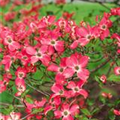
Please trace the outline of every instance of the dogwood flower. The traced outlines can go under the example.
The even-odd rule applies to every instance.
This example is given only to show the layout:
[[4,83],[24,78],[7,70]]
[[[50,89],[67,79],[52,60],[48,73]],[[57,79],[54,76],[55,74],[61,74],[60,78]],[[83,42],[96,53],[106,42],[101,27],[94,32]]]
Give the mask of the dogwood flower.
[[115,75],[120,75],[120,67],[118,66],[114,68],[114,71]]
[[89,71],[86,69],[85,68],[87,65],[89,58],[88,56],[83,56],[80,54],[77,53],[73,54],[69,57],[68,58],[67,57],[66,64],[68,68],[66,68],[66,69],[63,74],[64,74],[66,78],[69,78],[73,76],[75,74],[73,73],[77,73],[77,75],[80,79],[84,80],[88,79],[89,75]]
[[120,116],[120,110],[114,109],[113,112],[115,115]]
[[70,94],[71,92],[71,96],[74,96],[72,97],[79,95],[83,95],[85,99],[86,97],[87,99],[88,94],[86,90],[82,89],[82,87],[84,83],[83,79],[82,81],[81,79],[80,81],[76,83],[72,81],[69,82],[67,86],[67,88],[71,89]]
[[61,108],[61,110],[56,110],[54,113],[56,118],[61,118],[62,116],[62,120],[74,120],[74,116],[79,113],[79,106],[76,104],[75,104],[71,106],[68,104],[63,104]]
[[30,59],[32,60],[30,62],[33,64],[40,60],[45,66],[48,66],[50,59],[49,55],[46,54],[47,50],[47,46],[41,46],[40,48],[36,50],[35,48],[31,47],[27,47],[26,50],[27,54],[31,55]]
[[106,83],[107,78],[106,75],[102,75],[100,78],[100,80],[104,83]]

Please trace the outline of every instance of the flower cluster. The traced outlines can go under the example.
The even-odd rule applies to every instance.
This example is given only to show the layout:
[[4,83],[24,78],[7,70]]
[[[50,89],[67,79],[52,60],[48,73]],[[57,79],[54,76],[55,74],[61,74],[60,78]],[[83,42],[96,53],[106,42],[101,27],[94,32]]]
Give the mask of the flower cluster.
[[[61,18],[55,21],[55,16],[47,16],[40,19],[36,16],[26,17],[23,21],[14,23],[12,28],[7,27],[3,25],[0,25],[0,43],[1,45],[0,52],[2,55],[0,65],[3,70],[2,76],[4,77],[0,81],[0,94],[6,90],[10,90],[9,86],[13,81],[13,86],[16,85],[16,93],[13,95],[21,100],[20,101],[24,104],[26,108],[26,112],[29,116],[26,118],[29,120],[34,117],[37,119],[48,118],[46,117],[52,110],[54,119],[62,118],[62,120],[75,120],[76,115],[80,113],[80,109],[85,105],[81,106],[81,101],[86,99],[88,96],[88,91],[83,87],[87,82],[90,75],[90,70],[88,70],[87,66],[89,62],[90,57],[76,49],[81,49],[91,42],[97,39],[98,40],[103,41],[110,36],[110,29],[112,26],[112,22],[109,18],[113,15],[119,15],[119,8],[111,9],[111,13],[105,13],[102,19],[98,20],[96,25],[92,26],[86,23],[79,26],[72,20],[69,18],[65,18],[67,19]],[[43,68],[45,71],[54,73],[54,77],[53,81],[49,75],[48,77],[55,83],[51,87],[51,91],[50,96],[47,93],[47,97],[49,96],[49,98],[43,98],[42,100],[33,100],[32,102],[28,102],[27,98],[31,99],[30,96],[22,97],[27,90],[27,83],[33,79],[32,77],[36,72],[37,70]],[[21,114],[16,112],[11,112],[10,115],[6,115],[0,114],[0,119],[7,120],[20,120]],[[111,37],[119,47],[120,37],[119,35],[115,33]],[[116,75],[120,75],[120,67],[116,66],[114,69]],[[106,83],[106,78],[105,74],[99,78],[104,83]],[[110,95],[103,93],[103,96],[111,98]],[[6,20],[11,19],[5,16]],[[118,116],[119,112],[114,111]],[[58,0],[57,3],[62,2]],[[7,16],[11,16],[9,13]]]
[[10,115],[6,115],[0,114],[0,119],[3,120],[14,120],[12,119],[16,120],[20,120],[21,116],[21,113],[19,113],[11,112]]

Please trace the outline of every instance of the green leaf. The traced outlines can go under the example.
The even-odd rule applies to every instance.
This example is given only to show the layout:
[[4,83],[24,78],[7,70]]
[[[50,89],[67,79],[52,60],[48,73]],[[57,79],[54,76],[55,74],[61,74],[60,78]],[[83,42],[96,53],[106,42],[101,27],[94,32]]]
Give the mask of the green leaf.
[[33,100],[29,97],[26,97],[26,101],[29,103],[33,104]]
[[94,99],[87,99],[87,103],[90,107],[91,106],[94,104]]
[[33,75],[32,77],[35,79],[40,80],[41,76],[42,78],[43,73],[39,70],[37,68],[37,70]]
[[40,109],[33,109],[32,113],[35,114],[39,112],[42,112],[43,110],[43,108],[38,108]]
[[11,113],[14,109],[15,108],[11,105],[7,108],[6,108],[1,112],[6,115],[10,114],[10,111]]
[[23,92],[21,96],[22,98],[26,96],[25,95],[29,92],[28,88],[25,92]]
[[104,97],[100,96],[99,99],[104,105],[106,103],[106,99]]
[[114,102],[115,106],[116,106],[120,104],[120,100],[117,100]]
[[90,120],[86,117],[83,117],[82,120]]
[[100,83],[99,77],[97,76],[95,76],[95,80]]
[[50,120],[54,117],[54,113],[51,109],[49,112],[48,110],[47,116],[48,120]]
[[95,118],[91,119],[89,120],[99,120]]
[[98,112],[99,110],[100,112],[100,108],[96,108],[92,111],[91,115],[92,113],[92,115]]
[[95,80],[98,82],[100,87],[102,87],[103,83],[100,81],[100,77],[96,76],[95,75]]
[[112,75],[111,74],[109,78],[108,76],[108,80],[111,81],[116,82],[120,82],[120,76],[115,76],[117,75],[113,74]]
[[84,108],[85,109],[81,109],[81,112],[84,114],[88,116],[91,115],[91,114],[88,109]]
[[78,114],[74,116],[79,120],[89,120],[86,116],[80,115],[79,116]]
[[109,120],[115,120],[116,118],[116,117],[113,112],[113,109],[111,109],[108,114]]

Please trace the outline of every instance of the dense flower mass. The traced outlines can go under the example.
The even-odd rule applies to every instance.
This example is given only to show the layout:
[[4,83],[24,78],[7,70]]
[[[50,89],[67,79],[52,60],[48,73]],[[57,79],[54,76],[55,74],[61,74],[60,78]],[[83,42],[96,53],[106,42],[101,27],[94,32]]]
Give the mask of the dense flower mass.
[[[98,69],[93,69],[93,71],[88,66],[89,62],[91,62],[91,57],[84,50],[90,43],[98,41],[104,45],[104,40],[106,43],[106,38],[112,39],[115,46],[115,55],[120,53],[120,35],[117,33],[111,33],[111,28],[113,24],[110,18],[114,15],[120,15],[120,8],[116,8],[112,9],[110,13],[105,13],[101,19],[97,21],[95,25],[91,25],[87,23],[76,25],[75,21],[71,20],[73,13],[64,13],[62,17],[56,20],[56,16],[52,15],[45,16],[39,19],[38,15],[29,16],[31,11],[37,13],[37,10],[42,6],[35,6],[35,4],[31,10],[21,13],[26,15],[22,21],[16,22],[10,27],[0,24],[0,66],[2,70],[2,79],[0,81],[0,94],[7,90],[13,93],[13,97],[17,98],[24,108],[27,115],[26,120],[35,119],[41,120],[43,119],[47,120],[51,112],[52,116],[52,119],[72,120],[83,119],[76,116],[81,114],[82,109],[86,108],[86,104],[84,104],[89,95],[90,90],[86,90],[85,85],[90,77],[90,74]],[[0,119],[5,120],[19,120],[22,118],[22,114],[16,109],[11,111],[7,114],[1,113],[0,115]],[[39,83],[43,84],[49,82],[53,84],[49,86],[51,90],[50,92],[39,90]],[[30,87],[35,91],[39,92],[40,96],[39,101],[33,98],[28,94]],[[7,13],[5,16],[5,20],[8,21],[12,20],[18,14],[13,12],[14,13]],[[114,68],[114,74],[119,77],[120,73],[120,68],[117,64]],[[107,45],[106,44],[103,48],[105,55],[102,57],[114,59],[117,59],[110,56],[106,52]],[[107,76],[103,74],[100,78],[101,84],[103,83],[106,84]],[[112,98],[112,95],[110,93],[102,92],[102,96],[105,98]],[[37,71],[41,71],[37,74],[44,74],[39,78],[40,82],[35,78]],[[61,4],[65,3],[65,0],[57,0],[56,3]],[[120,111],[114,110],[114,114],[118,116],[120,115]],[[3,0],[1,6],[5,6],[9,1],[3,2]],[[17,3],[19,1],[15,0],[17,4],[23,4],[21,3]],[[12,92],[14,88],[15,89],[15,93]],[[106,63],[111,60],[108,59]],[[37,90],[34,86],[38,87]],[[99,65],[98,68],[102,68]]]

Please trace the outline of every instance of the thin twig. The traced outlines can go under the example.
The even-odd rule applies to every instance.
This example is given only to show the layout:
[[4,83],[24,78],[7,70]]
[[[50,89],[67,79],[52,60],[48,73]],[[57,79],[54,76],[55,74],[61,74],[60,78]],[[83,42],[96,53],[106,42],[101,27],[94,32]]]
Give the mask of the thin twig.
[[88,62],[93,63],[98,62],[102,60],[104,57],[102,55],[102,57],[96,60],[91,60]]
[[20,119],[20,120],[24,120],[25,119],[31,115],[31,113],[27,115]]
[[89,72],[95,72],[101,68],[108,63],[111,59],[110,56],[107,60],[106,58],[106,62],[105,60],[102,64],[99,65],[94,69]]
[[101,2],[96,2],[105,8],[109,10],[111,9],[105,5]]
[[43,92],[44,91],[39,90],[32,86],[28,83],[26,82],[27,85],[36,91],[46,96],[50,96],[48,94]]
[[[10,106],[12,104],[0,102],[0,105],[6,106]],[[15,107],[20,108],[24,108],[26,106],[22,105],[12,105]]]
[[116,4],[113,0],[113,2],[103,1],[91,0],[71,0],[72,2],[76,1],[80,1],[93,3],[98,3],[98,2],[102,3],[106,3],[113,4],[120,5],[118,1]]

